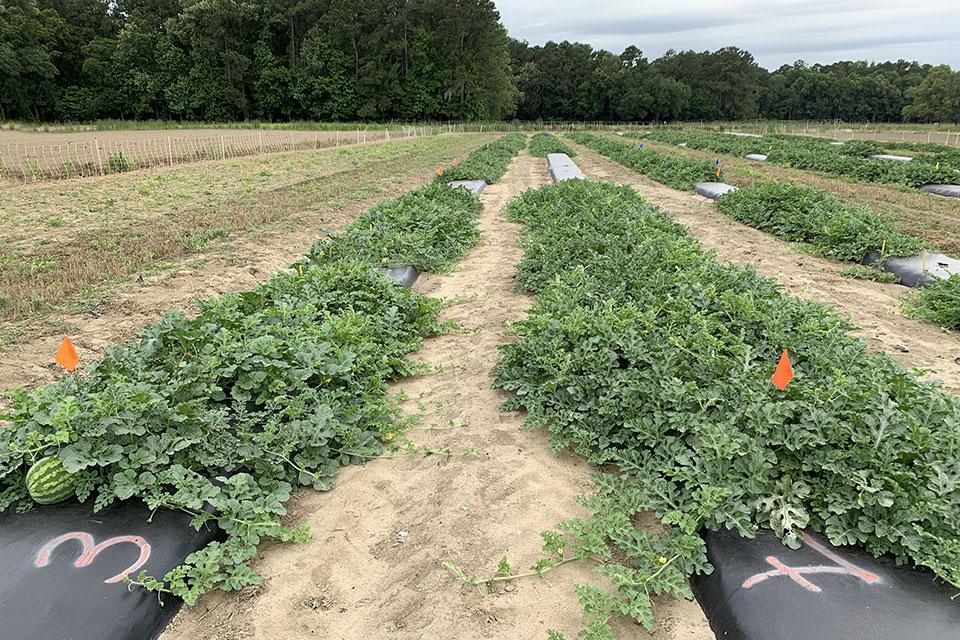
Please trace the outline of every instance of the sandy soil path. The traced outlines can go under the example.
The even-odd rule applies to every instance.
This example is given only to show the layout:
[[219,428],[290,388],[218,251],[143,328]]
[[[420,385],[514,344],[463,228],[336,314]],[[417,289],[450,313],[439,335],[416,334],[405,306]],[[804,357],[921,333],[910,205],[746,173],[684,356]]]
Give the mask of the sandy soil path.
[[[213,640],[317,638],[343,640],[414,639],[543,639],[552,627],[576,638],[581,608],[572,588],[575,583],[597,580],[586,566],[568,565],[546,579],[528,579],[487,592],[459,584],[439,566],[446,560],[485,575],[493,571],[500,556],[506,554],[515,566],[526,567],[538,558],[541,531],[582,511],[571,498],[591,490],[589,465],[573,455],[549,453],[546,433],[522,431],[523,415],[498,411],[505,394],[491,389],[490,371],[498,359],[497,346],[512,339],[507,325],[522,318],[533,300],[513,288],[513,276],[522,251],[515,241],[520,227],[502,218],[502,206],[526,189],[549,182],[544,161],[522,154],[515,160],[504,180],[483,192],[482,240],[452,275],[424,277],[415,288],[430,295],[455,301],[443,315],[460,323],[462,330],[429,340],[415,358],[440,367],[439,373],[405,380],[393,389],[406,395],[405,411],[416,412],[418,402],[426,406],[425,426],[435,423],[440,429],[411,432],[418,444],[479,452],[476,456],[449,459],[413,458],[378,460],[342,471],[331,493],[300,492],[291,510],[293,522],[308,522],[316,537],[306,545],[264,547],[255,568],[266,578],[263,586],[238,594],[211,594],[190,610],[183,611],[161,638],[165,640]],[[620,637],[695,640],[713,639],[698,604],[665,600],[656,607],[660,626],[653,637],[631,622],[620,625]]]
[[742,264],[749,264],[762,274],[776,278],[793,294],[832,305],[855,324],[873,352],[887,351],[905,367],[930,370],[927,377],[942,380],[947,391],[960,392],[960,336],[947,332],[933,324],[906,318],[900,310],[902,297],[910,290],[902,286],[841,277],[839,273],[846,265],[802,252],[789,243],[735,221],[719,213],[709,200],[695,194],[678,191],[657,183],[582,146],[575,145],[579,154],[576,160],[589,178],[612,181],[629,186],[667,212],[680,223],[707,249],[715,251],[720,259]]

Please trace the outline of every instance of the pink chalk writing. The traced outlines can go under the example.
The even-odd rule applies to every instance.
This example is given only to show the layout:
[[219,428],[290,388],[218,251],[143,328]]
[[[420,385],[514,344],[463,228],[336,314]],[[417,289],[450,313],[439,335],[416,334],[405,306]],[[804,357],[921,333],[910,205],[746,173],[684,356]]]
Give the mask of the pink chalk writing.
[[798,585],[811,592],[818,593],[822,591],[820,587],[808,580],[803,576],[814,574],[833,574],[850,575],[858,578],[869,584],[880,582],[880,577],[870,572],[863,570],[816,541],[804,531],[802,540],[806,545],[837,564],[837,566],[815,565],[817,566],[791,567],[786,565],[774,556],[767,556],[766,561],[775,569],[754,575],[743,582],[741,587],[748,589],[769,579],[780,576],[786,576]]
[[139,536],[117,536],[96,544],[92,535],[85,532],[71,532],[59,536],[49,541],[37,552],[34,563],[37,568],[49,565],[51,553],[61,544],[70,540],[78,540],[82,546],[82,553],[74,562],[74,566],[78,568],[84,568],[90,565],[103,550],[117,544],[128,543],[136,545],[139,549],[139,558],[123,572],[105,580],[106,585],[121,582],[124,577],[133,573],[147,562],[151,554],[151,546],[145,539]]

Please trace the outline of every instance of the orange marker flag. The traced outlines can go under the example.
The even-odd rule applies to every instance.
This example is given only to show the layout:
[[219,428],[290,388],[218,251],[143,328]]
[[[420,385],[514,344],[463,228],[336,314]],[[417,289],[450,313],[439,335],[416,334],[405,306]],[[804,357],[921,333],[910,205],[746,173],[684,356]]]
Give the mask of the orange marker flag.
[[719,166],[718,165],[716,172],[717,179],[718,178],[720,178],[721,174],[721,170]]
[[794,374],[788,354],[788,350],[784,349],[777,367],[772,377],[773,384],[783,392],[794,377]]
[[61,345],[56,355],[55,360],[61,366],[68,371],[73,372],[79,363],[79,357],[72,343],[69,338],[65,336]]
[[437,176],[442,176],[444,171],[443,168],[444,167],[438,167],[436,172],[437,174]]

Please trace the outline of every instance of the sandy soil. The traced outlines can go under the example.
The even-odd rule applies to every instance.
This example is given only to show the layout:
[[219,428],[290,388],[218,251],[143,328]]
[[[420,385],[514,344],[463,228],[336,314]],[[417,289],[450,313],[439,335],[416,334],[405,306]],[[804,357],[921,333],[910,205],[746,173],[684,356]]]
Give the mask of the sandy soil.
[[847,265],[804,253],[789,243],[735,221],[719,213],[709,200],[695,194],[678,191],[654,182],[577,144],[578,155],[576,160],[588,177],[628,185],[670,214],[676,221],[686,226],[691,234],[707,249],[714,250],[720,259],[753,266],[759,273],[776,278],[793,294],[832,305],[841,313],[848,315],[873,352],[886,351],[907,368],[921,368],[929,370],[928,378],[942,379],[947,390],[960,393],[960,338],[932,324],[907,318],[900,311],[901,299],[909,290],[902,286],[841,277],[839,273]]
[[[485,206],[480,225],[484,238],[453,275],[424,277],[415,287],[422,292],[456,301],[443,315],[460,323],[463,330],[429,340],[415,359],[443,367],[440,373],[409,379],[393,386],[411,398],[404,410],[416,412],[418,399],[429,407],[423,424],[437,423],[443,430],[417,430],[410,435],[421,445],[479,451],[474,457],[386,459],[343,470],[331,493],[299,492],[291,509],[292,522],[308,522],[316,537],[309,544],[264,547],[255,567],[265,578],[264,586],[237,594],[212,593],[191,610],[183,610],[164,634],[162,640],[234,640],[254,638],[365,640],[388,639],[543,639],[551,627],[576,637],[581,608],[571,586],[597,579],[586,566],[568,565],[545,579],[527,579],[489,592],[460,584],[440,567],[447,560],[478,574],[491,574],[500,556],[507,554],[514,566],[527,567],[539,557],[539,532],[582,511],[571,498],[591,490],[589,466],[574,455],[549,453],[546,433],[522,431],[523,415],[497,411],[506,394],[492,390],[490,370],[498,358],[497,345],[511,340],[507,325],[522,318],[532,299],[514,290],[512,277],[522,252],[516,241],[518,226],[501,217],[502,206],[525,189],[549,182],[544,161],[519,155],[502,182],[487,189],[481,197]],[[668,600],[657,605],[660,626],[652,638],[697,640],[714,638],[697,604]],[[651,638],[640,626],[624,622],[618,631],[621,638]]]

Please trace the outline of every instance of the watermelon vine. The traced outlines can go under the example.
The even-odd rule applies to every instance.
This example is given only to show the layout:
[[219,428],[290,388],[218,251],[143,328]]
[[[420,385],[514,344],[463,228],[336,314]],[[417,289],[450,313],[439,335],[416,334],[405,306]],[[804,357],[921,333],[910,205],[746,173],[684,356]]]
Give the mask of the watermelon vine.
[[740,137],[703,131],[664,131],[646,134],[630,133],[628,137],[644,139],[671,144],[685,143],[687,147],[742,157],[753,152],[767,155],[767,162],[794,168],[847,177],[863,182],[900,185],[917,187],[928,184],[960,184],[960,176],[953,170],[960,167],[960,154],[939,145],[928,145],[940,147],[939,151],[915,145],[911,148],[927,151],[909,162],[895,162],[870,159],[869,155],[896,150],[893,143],[851,142],[836,146],[823,139],[803,136],[765,136],[761,138]]
[[[305,526],[290,528],[281,523],[290,494],[299,485],[328,490],[339,467],[368,460],[397,439],[405,424],[388,392],[388,382],[421,370],[404,356],[420,347],[423,337],[438,333],[439,302],[387,281],[376,266],[399,259],[425,270],[442,270],[456,262],[479,238],[476,220],[482,204],[466,191],[436,181],[422,189],[375,206],[340,235],[315,244],[305,260],[254,289],[203,301],[194,319],[172,311],[132,341],[114,348],[80,375],[69,375],[49,387],[14,392],[7,428],[0,428],[0,510],[31,508],[24,477],[28,468],[39,459],[53,455],[70,475],[76,497],[98,511],[118,501],[139,499],[151,509],[176,509],[192,515],[194,528],[217,525],[225,536],[193,554],[165,576],[138,575],[134,582],[150,589],[172,593],[191,603],[212,589],[238,589],[261,580],[248,565],[263,540],[304,541],[310,535]],[[510,158],[489,161],[488,148],[480,152],[487,166],[505,170]]]
[[[507,214],[526,225],[525,253],[517,274],[520,285],[538,296],[527,318],[515,325],[516,342],[502,347],[495,385],[514,393],[504,408],[527,410],[527,426],[549,428],[552,448],[573,450],[607,471],[596,474],[597,493],[580,499],[592,515],[567,521],[544,534],[544,555],[531,569],[539,575],[571,560],[592,563],[610,589],[591,584],[576,588],[587,617],[582,639],[612,639],[611,618],[628,615],[650,629],[654,622],[652,598],[661,594],[691,598],[687,580],[692,573],[710,571],[700,530],[730,528],[749,538],[760,528],[772,529],[787,545],[797,547],[804,527],[824,533],[835,545],[855,545],[925,567],[943,579],[960,586],[960,400],[905,371],[889,356],[869,354],[863,339],[850,334],[850,324],[826,306],[788,296],[777,283],[747,268],[718,262],[671,220],[628,188],[592,182],[571,181],[528,192],[509,205]],[[796,378],[784,393],[769,381],[783,347],[793,355]],[[646,512],[657,514],[662,530],[637,525]],[[448,564],[455,576],[472,584],[487,582]],[[503,559],[497,576],[510,568]]]

